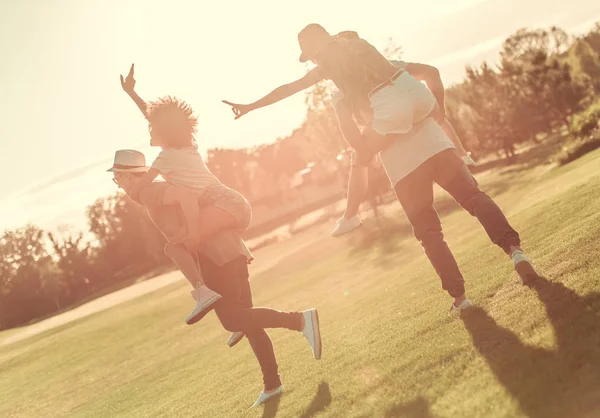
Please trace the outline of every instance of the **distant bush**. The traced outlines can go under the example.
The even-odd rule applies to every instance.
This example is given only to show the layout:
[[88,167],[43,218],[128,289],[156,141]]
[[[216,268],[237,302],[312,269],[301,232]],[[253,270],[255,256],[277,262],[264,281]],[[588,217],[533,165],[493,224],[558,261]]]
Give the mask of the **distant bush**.
[[572,134],[581,139],[588,139],[598,128],[600,120],[600,101],[597,101],[596,103],[574,116],[571,123],[571,130]]
[[600,148],[600,137],[596,137],[582,143],[578,143],[578,144],[569,149],[565,149],[563,153],[558,156],[557,161],[559,165],[564,165],[573,161],[579,158],[588,153]]

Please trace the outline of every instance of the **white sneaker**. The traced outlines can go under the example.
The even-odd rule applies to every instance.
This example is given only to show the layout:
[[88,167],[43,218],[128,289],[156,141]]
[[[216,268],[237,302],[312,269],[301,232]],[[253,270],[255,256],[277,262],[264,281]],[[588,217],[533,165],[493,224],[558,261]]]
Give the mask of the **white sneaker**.
[[525,255],[523,251],[517,250],[512,253],[511,258],[513,262],[514,267],[517,272],[519,276],[520,283],[525,285],[532,280],[534,280],[539,277],[530,259]]
[[476,166],[476,164],[474,160],[472,159],[470,151],[469,153],[468,151],[467,155],[462,156],[462,158],[464,162],[467,166]]
[[261,392],[261,393],[258,398],[255,402],[250,408],[254,408],[264,403],[273,398],[281,395],[284,390],[283,384],[282,386],[281,384],[274,392],[267,394],[265,392]]
[[338,220],[334,229],[331,233],[331,237],[337,237],[345,234],[354,230],[358,228],[362,225],[362,221],[358,215],[348,218],[343,217]]
[[312,349],[314,358],[318,360],[321,358],[322,349],[320,329],[319,322],[318,313],[316,309],[310,309],[312,310],[303,311],[302,313],[305,323],[304,328],[302,332],[303,336],[307,339]]
[[186,317],[185,321],[189,326],[197,322],[201,319],[214,308],[214,305],[222,296],[207,287],[207,286],[199,284],[191,293],[193,298],[197,302],[195,307],[191,313]]
[[244,336],[244,333],[240,332],[233,332],[227,342],[227,344],[229,347],[233,347],[234,346],[242,340]]
[[455,313],[457,313],[463,310],[467,309],[473,305],[469,299],[465,299],[459,306],[456,306],[453,302],[450,309],[450,314]]

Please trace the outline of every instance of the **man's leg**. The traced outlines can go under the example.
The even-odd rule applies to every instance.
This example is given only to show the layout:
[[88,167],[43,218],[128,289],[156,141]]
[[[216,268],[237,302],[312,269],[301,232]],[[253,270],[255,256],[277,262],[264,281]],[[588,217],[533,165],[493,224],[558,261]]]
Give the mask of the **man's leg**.
[[[263,375],[264,391],[267,392],[274,390],[281,386],[281,382],[273,345],[271,339],[263,328],[253,328],[246,330],[245,334],[258,361]],[[239,279],[240,301],[242,306],[249,308],[253,307],[252,294],[248,279],[243,279],[241,275]]]
[[224,328],[230,331],[241,331],[245,334],[258,361],[262,372],[265,391],[273,390],[282,385],[278,371],[278,367],[272,343],[264,329],[255,326],[241,325],[238,320],[247,309],[252,308],[252,296],[248,280],[247,263],[242,257],[220,268],[209,260],[201,256],[201,263],[205,272],[209,285],[218,287],[223,293],[223,297],[216,306],[215,311]]
[[[251,296],[248,289],[244,290],[248,283],[249,274],[245,258],[241,257],[221,267],[217,266],[204,256],[200,255],[200,263],[208,287],[222,295],[224,300],[217,302],[215,309],[225,329],[229,331],[240,331],[245,332],[257,328],[284,328],[297,331],[302,331],[303,320],[301,312],[288,312],[262,307],[253,307],[249,300]],[[219,309],[219,305],[225,305],[226,309]]]
[[512,227],[501,210],[493,200],[478,188],[477,182],[461,160],[452,151],[445,151],[436,156],[436,166],[435,181],[452,195],[455,200],[473,216],[478,218],[492,242],[504,250],[512,260],[514,267],[518,274],[522,284],[528,285],[537,279],[538,275],[531,261],[525,254],[521,248],[519,234]]
[[486,194],[479,189],[477,182],[460,158],[451,150],[446,150],[433,157],[436,169],[434,175],[434,181],[447,191],[462,207],[479,220],[493,243],[499,246],[509,255],[520,246],[519,234],[512,228],[507,219],[495,202]]
[[216,304],[215,311],[220,321],[225,329],[232,332],[243,332],[246,336],[260,365],[267,395],[281,386],[277,364],[272,343],[264,328],[285,328],[302,332],[306,337],[307,331],[316,330],[319,335],[317,349],[314,343],[308,338],[314,353],[316,358],[320,358],[320,332],[318,328],[318,323],[313,324],[305,313],[312,311],[302,312],[286,312],[265,308],[253,308],[251,290],[249,286],[247,261],[241,257],[220,268],[205,257],[200,256],[200,260],[208,285],[214,287],[218,292],[222,292],[223,298]]
[[459,306],[464,298],[465,291],[464,286],[464,280],[455,259],[443,237],[440,219],[433,205],[433,183],[431,176],[433,168],[430,159],[396,184],[395,189],[396,194],[413,228],[414,235],[420,242],[423,247],[428,258],[441,280],[443,289],[447,291],[455,300]]

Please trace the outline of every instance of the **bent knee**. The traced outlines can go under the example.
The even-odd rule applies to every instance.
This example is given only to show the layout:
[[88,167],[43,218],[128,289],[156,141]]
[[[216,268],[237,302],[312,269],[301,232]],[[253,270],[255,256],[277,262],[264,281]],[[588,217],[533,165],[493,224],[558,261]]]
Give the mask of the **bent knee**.
[[434,245],[440,242],[444,242],[444,236],[441,228],[432,228],[427,230],[419,231],[414,232],[415,237],[420,243],[425,248],[429,246]]
[[491,201],[491,198],[485,193],[478,189],[473,192],[460,201],[458,203],[468,212],[473,216],[477,216],[475,214],[477,207],[481,204],[486,202]]

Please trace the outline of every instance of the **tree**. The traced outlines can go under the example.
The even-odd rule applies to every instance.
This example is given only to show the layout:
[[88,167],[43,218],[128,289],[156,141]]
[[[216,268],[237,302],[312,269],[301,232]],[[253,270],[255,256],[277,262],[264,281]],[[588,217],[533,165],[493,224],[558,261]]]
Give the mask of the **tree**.
[[222,182],[226,185],[240,192],[248,197],[251,197],[251,188],[249,184],[249,177],[248,164],[253,160],[246,149],[225,149],[217,148],[208,150],[207,165],[211,172]]
[[594,27],[585,35],[583,39],[589,44],[596,53],[600,54],[600,21],[595,23]]
[[600,93],[600,57],[599,52],[595,51],[587,40],[579,38],[569,52],[569,62],[573,70],[573,75],[578,76],[587,75],[590,80],[595,93]]
[[97,199],[87,210],[88,221],[91,233],[96,237],[97,243],[94,255],[94,261],[98,275],[117,280],[122,277],[125,271],[134,271],[138,274],[147,272],[165,263],[166,259],[163,251],[164,239],[160,233],[152,223],[143,207],[134,202],[121,192],[109,197]]
[[1,259],[0,280],[0,297],[3,301],[0,305],[0,322],[6,327],[19,325],[33,318],[41,316],[61,307],[61,299],[64,289],[64,285],[60,279],[52,259],[47,251],[46,233],[32,224],[25,227],[6,231],[0,239],[0,255]]
[[518,30],[504,41],[500,55],[502,63],[508,62],[527,61],[531,61],[531,55],[535,55],[541,53],[545,54],[546,56],[562,54],[568,47],[570,42],[570,36],[563,30],[557,27],[553,26],[549,29],[532,29],[523,28]]
[[61,226],[56,233],[49,232],[48,237],[54,251],[54,255],[57,259],[57,265],[60,270],[62,278],[68,290],[70,299],[76,299],[78,296],[83,295],[90,283],[97,279],[92,267],[92,261],[89,247],[82,242],[83,236],[83,232],[74,233],[68,226]]
[[392,37],[389,37],[386,46],[383,51],[383,55],[389,60],[400,60],[402,56],[403,52],[402,47],[398,44],[396,42]]

